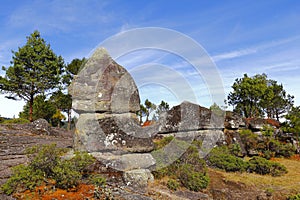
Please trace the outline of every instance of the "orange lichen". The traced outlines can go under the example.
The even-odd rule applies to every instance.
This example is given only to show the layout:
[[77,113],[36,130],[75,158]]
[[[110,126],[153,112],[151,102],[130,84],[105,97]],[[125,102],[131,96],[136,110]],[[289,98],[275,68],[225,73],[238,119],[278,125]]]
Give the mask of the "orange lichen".
[[95,187],[94,185],[80,184],[77,188],[71,191],[69,189],[69,191],[61,189],[54,189],[53,186],[42,186],[36,187],[34,191],[32,191],[26,190],[25,192],[14,195],[19,199],[32,199],[51,200],[55,199],[58,200],[66,200],[64,199],[72,200],[93,199]]

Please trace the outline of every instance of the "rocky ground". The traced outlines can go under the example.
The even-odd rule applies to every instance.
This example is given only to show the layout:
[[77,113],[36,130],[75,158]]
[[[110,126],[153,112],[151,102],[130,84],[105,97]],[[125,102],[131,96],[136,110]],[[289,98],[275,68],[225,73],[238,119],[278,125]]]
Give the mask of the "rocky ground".
[[[122,183],[122,178],[116,179],[116,181],[107,183],[107,189],[115,199],[140,199],[144,200],[157,199],[214,199],[243,199],[247,200],[256,199],[264,200],[271,199],[285,199],[285,197],[275,196],[269,193],[264,189],[252,185],[250,186],[239,181],[233,181],[226,178],[223,173],[213,169],[209,169],[210,184],[207,189],[201,192],[192,192],[185,189],[181,189],[177,191],[170,191],[166,186],[162,180],[156,180],[148,185],[147,191],[139,191],[131,188]],[[56,143],[58,147],[72,148],[73,140],[72,132],[67,132],[62,129],[37,126],[38,125],[0,125],[0,186],[8,179],[11,174],[11,167],[18,165],[27,161],[24,151],[27,147],[33,146],[39,144],[47,144]],[[0,194],[0,199],[14,199],[11,197],[5,196]],[[85,198],[77,198],[81,200]]]

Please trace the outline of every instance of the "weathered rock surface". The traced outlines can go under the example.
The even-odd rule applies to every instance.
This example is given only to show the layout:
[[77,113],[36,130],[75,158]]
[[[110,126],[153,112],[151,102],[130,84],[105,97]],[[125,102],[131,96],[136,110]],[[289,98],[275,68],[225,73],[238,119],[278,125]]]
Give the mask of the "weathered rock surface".
[[140,109],[140,99],[136,85],[130,74],[121,66],[114,61],[103,48],[99,48],[94,53],[74,79],[69,89],[69,91],[72,96],[72,106],[75,111],[79,113],[87,112],[91,113],[98,112],[105,112],[118,113],[135,112]]
[[[72,134],[67,132],[62,129],[55,129],[57,136],[42,135],[38,135],[32,132],[32,124],[25,124],[23,125],[1,125],[0,128],[0,185],[4,183],[10,176],[12,172],[10,168],[17,165],[22,164],[27,162],[27,158],[24,152],[25,149],[32,146],[46,144],[56,143],[58,147],[65,147],[63,148],[72,147],[73,142],[72,139]],[[53,132],[54,129],[50,129],[50,132]]]
[[225,116],[224,125],[225,128],[231,130],[235,130],[239,129],[240,125],[242,125],[243,124],[242,117],[240,116],[235,113],[228,111],[227,111]]
[[166,133],[182,131],[202,130],[207,129],[222,129],[224,126],[224,118],[215,114],[210,110],[204,107],[198,105],[185,101],[177,106],[175,106],[167,112],[165,118],[166,122],[162,124],[161,129],[160,127],[159,133]]
[[138,169],[148,169],[154,166],[156,163],[155,159],[153,158],[151,154],[147,153],[140,153],[117,155],[117,153],[106,153],[94,152],[90,154],[97,159],[99,161],[104,164],[108,167],[112,168],[118,171],[126,171]]
[[133,189],[141,190],[146,189],[149,181],[154,181],[154,178],[150,171],[151,170],[145,169],[135,169],[137,170],[125,171],[123,175],[124,180],[128,187],[129,186],[135,188]]
[[150,152],[154,147],[152,139],[141,127],[138,123],[138,121],[135,115],[131,113],[117,114],[108,114],[104,113],[100,114],[96,113],[87,113],[85,114],[81,114],[76,125],[76,131],[74,137],[74,147],[76,150],[92,152],[107,151],[115,151],[117,150],[127,152]]

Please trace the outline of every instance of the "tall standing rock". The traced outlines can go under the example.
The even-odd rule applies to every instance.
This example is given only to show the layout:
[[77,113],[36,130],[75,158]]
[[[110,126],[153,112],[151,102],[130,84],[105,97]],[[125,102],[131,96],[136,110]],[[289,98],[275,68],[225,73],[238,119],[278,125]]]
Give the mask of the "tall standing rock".
[[72,106],[75,111],[80,114],[76,127],[76,132],[74,138],[74,147],[76,150],[92,152],[114,151],[131,152],[150,152],[153,148],[153,143],[151,138],[141,134],[137,131],[140,127],[137,117],[135,113],[140,109],[140,100],[137,87],[131,75],[121,66],[114,61],[109,55],[105,49],[101,48],[96,50],[92,56],[83,67],[79,73],[74,79],[69,89],[72,99]]
[[72,104],[72,108],[78,113],[125,113],[130,112],[134,113],[140,109],[140,100],[138,90],[136,85],[130,74],[121,66],[114,61],[109,55],[105,49],[99,47],[83,67],[79,73],[74,79],[69,89],[73,99]]

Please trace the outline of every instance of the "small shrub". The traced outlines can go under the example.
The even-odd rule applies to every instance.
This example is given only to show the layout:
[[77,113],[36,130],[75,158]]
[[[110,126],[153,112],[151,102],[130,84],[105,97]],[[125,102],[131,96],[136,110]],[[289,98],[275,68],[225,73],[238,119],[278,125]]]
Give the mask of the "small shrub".
[[[207,169],[205,161],[199,157],[199,153],[198,149],[201,145],[201,141],[195,141],[187,148],[186,146],[187,144],[186,142],[178,140],[173,141],[176,142],[177,146],[183,149],[188,148],[181,157],[171,164],[165,167],[160,168],[153,172],[154,177],[159,179],[168,176],[171,178],[169,183],[166,185],[171,189],[175,189],[177,186],[174,180],[180,180],[180,183],[189,190],[198,191],[208,186],[209,180],[208,176],[206,174]],[[168,156],[173,156],[171,155],[165,155]]]
[[57,187],[63,189],[74,188],[78,185],[80,178],[81,180],[81,175],[79,171],[75,170],[75,168],[72,162],[68,161],[64,161],[59,164],[52,169],[53,173],[52,178],[56,181],[56,185]]
[[243,129],[239,131],[240,136],[242,141],[245,146],[246,150],[249,151],[251,149],[257,149],[258,141],[258,136],[251,131],[252,130],[247,129]]
[[74,153],[75,155],[71,160],[74,166],[76,171],[78,171],[82,173],[84,173],[87,167],[92,164],[94,163],[95,159],[90,155],[86,152],[78,152],[78,151]]
[[173,179],[169,179],[167,183],[167,187],[171,190],[175,191],[179,188],[180,184],[177,180]]
[[180,180],[183,186],[192,191],[198,192],[199,191],[202,189],[208,188],[207,187],[209,183],[209,177],[206,175],[200,172],[195,171],[193,170],[193,166],[188,164],[185,164],[181,166],[180,173]]
[[1,186],[1,190],[6,194],[9,195],[13,193],[13,192],[22,191],[28,189],[32,190],[35,187],[41,185],[41,184],[44,180],[44,175],[42,171],[40,170],[35,170],[28,166],[22,164],[12,168],[13,173],[11,177]]
[[280,176],[286,173],[287,173],[287,168],[279,163],[273,162],[261,157],[255,156],[249,160],[249,170],[250,172],[254,172],[258,174],[264,175],[269,174],[273,176]]
[[226,171],[227,172],[234,172],[238,171],[241,172],[246,171],[248,167],[248,163],[246,162],[242,159],[237,157],[230,154],[228,149],[225,147],[217,147],[211,151],[209,156],[208,157],[208,161],[209,165]]
[[14,192],[19,191],[28,190],[26,189],[33,190],[35,187],[47,182],[49,179],[54,180],[56,187],[63,189],[73,188],[77,186],[82,178],[82,172],[84,172],[85,168],[89,165],[94,161],[93,157],[86,153],[82,153],[76,152],[74,157],[70,160],[62,160],[61,155],[67,151],[64,149],[56,148],[55,144],[39,146],[32,147],[26,150],[27,155],[30,161],[28,165],[20,165],[13,168],[13,174],[8,180],[2,187],[3,192],[10,195]]
[[106,184],[106,179],[100,175],[99,174],[95,174],[91,176],[90,175],[89,179],[91,183],[97,186],[105,186]]
[[268,150],[264,151],[263,151],[261,156],[266,159],[269,160],[274,157],[275,157],[275,152]]

